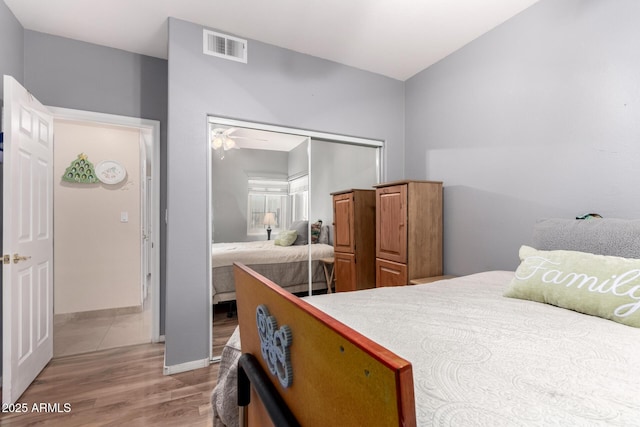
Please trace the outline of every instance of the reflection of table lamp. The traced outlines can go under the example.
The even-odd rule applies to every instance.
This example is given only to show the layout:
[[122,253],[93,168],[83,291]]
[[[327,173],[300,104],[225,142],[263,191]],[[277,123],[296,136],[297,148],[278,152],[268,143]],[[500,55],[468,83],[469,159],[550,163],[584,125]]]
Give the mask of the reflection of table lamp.
[[264,217],[263,222],[264,225],[267,225],[267,234],[268,240],[270,240],[271,230],[272,232],[271,225],[275,225],[275,214],[272,212],[267,212]]

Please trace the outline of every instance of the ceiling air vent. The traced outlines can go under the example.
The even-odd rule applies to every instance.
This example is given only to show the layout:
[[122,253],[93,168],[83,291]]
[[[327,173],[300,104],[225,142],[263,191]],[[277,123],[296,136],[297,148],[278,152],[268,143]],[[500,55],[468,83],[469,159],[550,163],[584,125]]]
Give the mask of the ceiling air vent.
[[203,53],[209,55],[223,58],[240,62],[247,63],[247,40],[242,39],[208,30],[203,30]]

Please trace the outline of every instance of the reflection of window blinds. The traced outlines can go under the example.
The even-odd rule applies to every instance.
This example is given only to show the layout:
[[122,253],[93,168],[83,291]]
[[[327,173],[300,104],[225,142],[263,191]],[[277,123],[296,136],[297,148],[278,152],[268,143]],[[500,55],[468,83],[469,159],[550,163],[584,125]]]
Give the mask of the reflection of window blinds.
[[266,195],[287,195],[288,186],[288,182],[284,180],[262,180],[248,179],[248,192],[255,195],[259,194]]
[[303,192],[308,190],[308,175],[306,175],[299,178],[294,179],[290,181],[289,182],[289,194],[293,194]]

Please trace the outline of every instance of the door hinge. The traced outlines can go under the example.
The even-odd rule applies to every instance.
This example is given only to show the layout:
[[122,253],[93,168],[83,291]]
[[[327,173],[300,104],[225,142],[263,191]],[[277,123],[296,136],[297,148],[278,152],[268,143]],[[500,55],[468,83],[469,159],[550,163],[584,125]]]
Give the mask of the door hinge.
[[11,259],[10,254],[9,256],[8,254],[3,256],[3,264],[10,264],[10,257]]

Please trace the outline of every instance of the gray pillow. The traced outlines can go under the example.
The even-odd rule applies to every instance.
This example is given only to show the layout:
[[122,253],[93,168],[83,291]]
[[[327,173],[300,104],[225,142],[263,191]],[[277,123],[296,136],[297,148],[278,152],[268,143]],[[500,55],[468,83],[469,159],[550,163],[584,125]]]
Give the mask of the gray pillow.
[[553,218],[538,221],[534,226],[532,243],[535,248],[541,250],[569,250],[629,258],[640,258],[640,220],[631,220],[611,218],[578,220]]
[[301,221],[296,221],[292,223],[288,230],[295,230],[297,233],[297,237],[293,245],[304,245],[308,244],[309,239],[308,238],[308,220],[299,220]]

